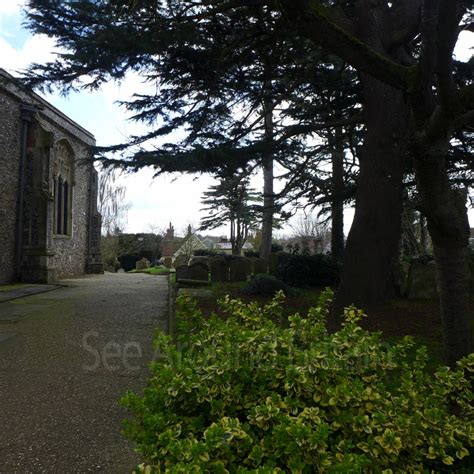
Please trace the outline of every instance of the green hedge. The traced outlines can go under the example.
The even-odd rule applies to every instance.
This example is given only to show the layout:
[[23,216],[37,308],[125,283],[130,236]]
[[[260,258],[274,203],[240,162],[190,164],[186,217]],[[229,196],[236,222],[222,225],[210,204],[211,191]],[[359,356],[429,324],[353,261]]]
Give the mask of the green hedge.
[[121,268],[122,268],[127,272],[135,269],[136,267],[136,262],[141,259],[140,258],[137,254],[123,254],[118,257],[118,261],[120,262]]
[[286,283],[291,286],[300,288],[333,286],[339,283],[339,279],[340,265],[333,260],[330,256],[322,254],[309,255],[299,254],[282,253],[279,257],[279,261],[275,276]]
[[287,329],[272,323],[282,312],[282,292],[264,307],[227,298],[220,304],[228,317],[205,319],[189,297],[178,298],[179,350],[172,344],[170,338],[160,333],[155,340],[162,358],[151,365],[153,374],[142,397],[128,392],[122,402],[134,415],[126,424],[126,433],[143,455],[145,462],[138,470],[149,472],[263,472],[327,472],[336,473],[359,472],[389,473],[459,471],[472,472],[472,460],[468,455],[474,444],[474,415],[472,385],[474,355],[461,361],[456,371],[441,367],[433,376],[426,371],[427,354],[424,348],[416,348],[410,337],[390,346],[381,341],[379,334],[365,331],[358,325],[363,313],[355,308],[346,309],[344,326],[337,332],[330,335],[324,327],[331,295],[327,292],[305,318],[294,314]]

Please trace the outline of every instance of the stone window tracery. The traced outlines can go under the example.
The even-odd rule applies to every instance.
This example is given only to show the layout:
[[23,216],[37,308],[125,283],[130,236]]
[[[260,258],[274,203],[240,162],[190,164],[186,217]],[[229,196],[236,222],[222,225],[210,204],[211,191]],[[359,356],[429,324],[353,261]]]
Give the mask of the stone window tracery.
[[72,150],[67,141],[61,140],[55,145],[54,152],[53,181],[54,207],[54,214],[53,231],[55,235],[70,236],[72,231],[72,213],[73,197],[74,175],[74,155]]

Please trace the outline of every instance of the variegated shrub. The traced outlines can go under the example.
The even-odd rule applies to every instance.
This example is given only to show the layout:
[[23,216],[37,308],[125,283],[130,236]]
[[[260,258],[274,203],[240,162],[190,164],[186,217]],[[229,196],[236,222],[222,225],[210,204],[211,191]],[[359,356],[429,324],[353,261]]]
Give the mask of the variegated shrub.
[[126,432],[143,455],[145,463],[138,469],[150,472],[342,472],[416,472],[470,469],[473,460],[469,455],[474,443],[474,417],[472,385],[474,354],[460,362],[456,370],[441,368],[433,375],[425,369],[427,357],[425,348],[416,348],[410,337],[390,346],[381,340],[380,334],[366,331],[358,325],[364,313],[352,307],[346,310],[344,324],[338,332],[329,334],[324,326],[332,293],[327,290],[305,318],[297,314],[289,318],[289,327],[282,327],[273,322],[280,319],[284,296],[280,293],[264,308],[228,298],[220,303],[226,317],[204,318],[193,301],[186,296],[178,299],[179,340],[176,347],[166,335],[158,334],[156,343],[161,355],[152,365],[153,375],[143,395],[127,394],[123,402],[134,415],[126,424]]

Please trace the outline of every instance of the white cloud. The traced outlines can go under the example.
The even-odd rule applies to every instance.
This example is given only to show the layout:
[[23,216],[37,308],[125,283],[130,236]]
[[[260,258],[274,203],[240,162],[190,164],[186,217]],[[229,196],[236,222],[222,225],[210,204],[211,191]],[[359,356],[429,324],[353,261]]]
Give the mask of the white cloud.
[[1,0],[0,3],[0,16],[3,15],[14,15],[19,13],[21,9],[25,4],[27,0]]
[[2,52],[2,56],[1,67],[13,74],[24,69],[32,62],[45,62],[54,58],[54,41],[51,39],[44,35],[37,35],[27,39],[20,50],[15,49],[5,38],[0,38],[0,49]]

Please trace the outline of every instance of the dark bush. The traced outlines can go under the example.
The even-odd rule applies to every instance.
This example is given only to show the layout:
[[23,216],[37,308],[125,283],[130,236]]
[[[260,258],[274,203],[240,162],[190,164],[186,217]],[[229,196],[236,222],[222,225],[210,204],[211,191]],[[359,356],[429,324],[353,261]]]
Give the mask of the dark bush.
[[[143,249],[145,250],[140,250],[138,253],[138,258],[141,259],[145,258],[151,262],[154,262],[156,257],[155,252],[154,252],[151,250],[147,250]],[[161,257],[161,255],[158,256]]]
[[281,290],[287,295],[289,294],[289,289],[288,285],[283,282],[275,277],[271,275],[265,274],[255,274],[252,278],[245,286],[242,290],[243,294],[254,296],[274,296],[277,292]]
[[218,255],[218,252],[216,250],[212,249],[195,249],[193,253],[194,256],[214,256]]
[[426,254],[427,255],[412,256],[408,256],[404,257],[404,260],[411,263],[417,263],[426,264],[435,259],[432,255]]
[[235,260],[241,259],[245,257],[239,255],[235,255],[223,253],[218,255],[223,256],[225,260],[229,262]]
[[309,287],[320,287],[337,285],[339,281],[340,265],[334,261],[330,256],[322,254],[308,255],[282,253],[280,256],[277,271],[275,276],[291,286],[300,288]]
[[136,262],[141,259],[140,258],[137,254],[123,254],[118,257],[118,261],[120,262],[121,268],[122,268],[126,271],[130,271],[136,268]]
[[245,257],[254,257],[258,258],[260,257],[260,253],[258,251],[252,250],[245,250],[244,253]]
[[281,252],[285,249],[284,248],[281,244],[277,243],[272,243],[271,246],[271,253],[276,253]]

